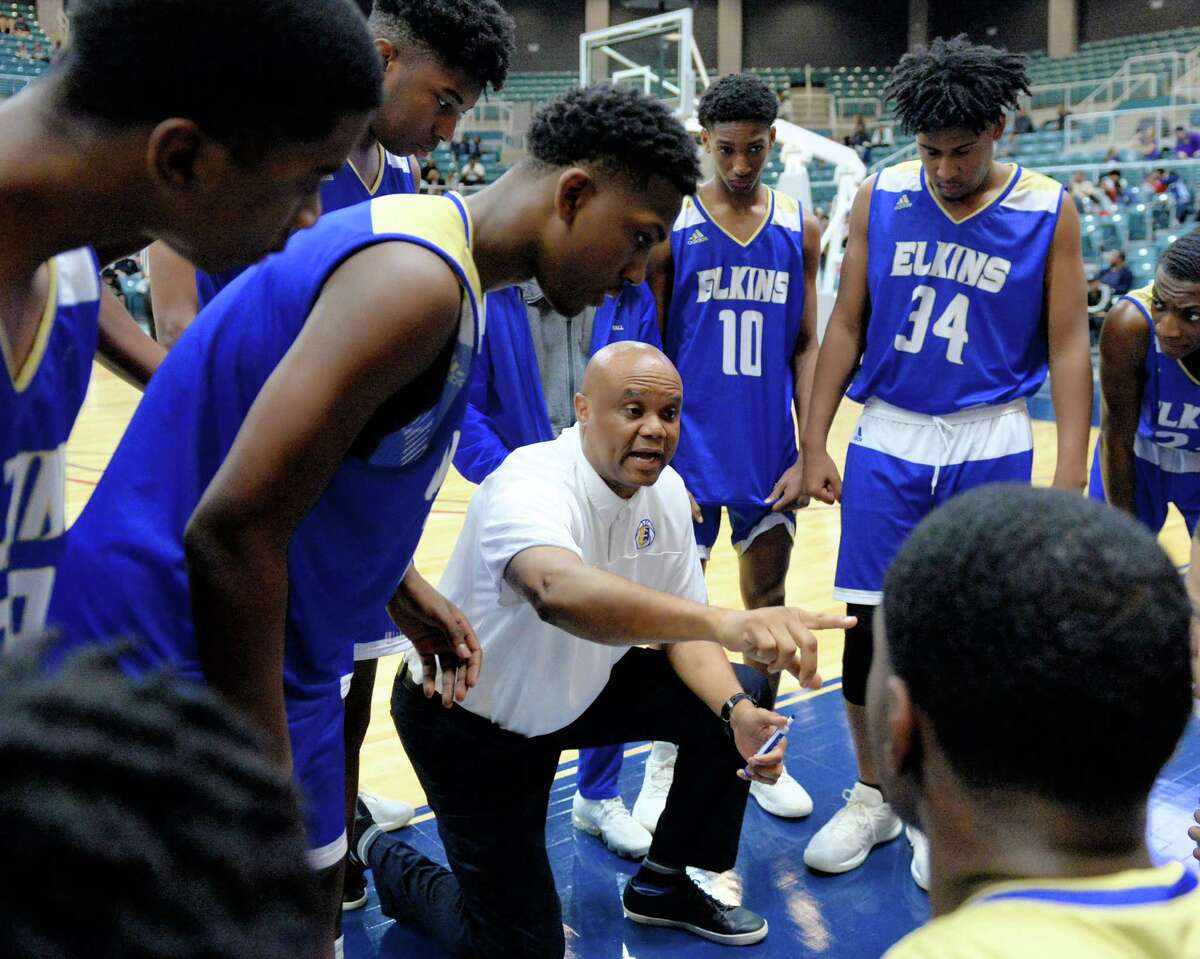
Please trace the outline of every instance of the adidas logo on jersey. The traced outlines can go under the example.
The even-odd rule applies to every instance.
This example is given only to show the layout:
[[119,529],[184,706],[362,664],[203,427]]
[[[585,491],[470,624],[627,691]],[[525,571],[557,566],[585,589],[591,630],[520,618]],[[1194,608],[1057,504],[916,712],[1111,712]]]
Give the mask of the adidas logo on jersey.
[[895,205],[894,210],[902,210],[910,208],[913,205],[906,194],[902,194],[900,198]]
[[700,243],[707,242],[707,237],[703,234],[699,228],[696,228],[690,236],[687,242],[687,245],[695,245]]

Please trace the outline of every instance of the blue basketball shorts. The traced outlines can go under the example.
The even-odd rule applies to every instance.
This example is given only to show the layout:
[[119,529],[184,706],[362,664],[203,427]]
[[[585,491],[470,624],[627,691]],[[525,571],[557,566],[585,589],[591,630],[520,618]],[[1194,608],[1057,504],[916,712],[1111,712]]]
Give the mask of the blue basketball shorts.
[[916,525],[940,504],[961,493],[986,484],[1000,482],[1031,482],[1033,451],[1032,428],[1024,400],[936,417],[908,411],[874,399],[868,401],[852,435],[844,471],[841,511],[842,529],[835,577],[834,598],[851,604],[876,605],[882,601],[884,576],[893,558]]
[[[1135,492],[1134,513],[1152,532],[1158,533],[1164,525],[1169,505],[1174,504],[1184,518],[1189,534],[1194,535],[1200,512],[1200,452],[1163,447],[1138,433],[1134,443]],[[1091,472],[1088,491],[1091,498],[1101,501],[1106,499],[1101,471],[1100,444],[1097,440]]]
[[344,708],[339,686],[336,681],[304,701],[290,700],[287,705],[289,731],[293,763],[293,778],[300,793],[304,823],[309,842],[308,862],[312,869],[321,870],[337,864],[347,852],[345,792]]
[[[743,554],[760,535],[779,525],[785,526],[790,537],[794,539],[795,523],[795,511],[772,512],[771,506],[727,506],[731,527],[731,542],[739,555]],[[693,525],[696,540],[702,560],[707,560],[718,537],[721,526],[722,505],[700,504],[703,523]]]

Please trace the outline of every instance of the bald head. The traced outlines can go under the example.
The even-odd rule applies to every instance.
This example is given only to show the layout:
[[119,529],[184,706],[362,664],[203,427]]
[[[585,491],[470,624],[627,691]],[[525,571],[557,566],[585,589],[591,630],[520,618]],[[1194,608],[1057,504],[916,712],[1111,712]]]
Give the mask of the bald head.
[[619,382],[638,372],[656,372],[665,377],[673,377],[678,389],[682,394],[682,383],[676,368],[666,355],[651,344],[635,341],[620,341],[607,345],[595,353],[586,367],[582,391],[590,395],[597,389],[602,389],[615,382]]
[[680,376],[671,361],[658,349],[646,343],[624,341],[608,345],[594,355],[586,368],[582,390],[575,398],[576,414],[580,425],[584,454],[594,469],[617,495],[628,498],[643,486],[653,485],[673,455],[678,442],[683,391]]

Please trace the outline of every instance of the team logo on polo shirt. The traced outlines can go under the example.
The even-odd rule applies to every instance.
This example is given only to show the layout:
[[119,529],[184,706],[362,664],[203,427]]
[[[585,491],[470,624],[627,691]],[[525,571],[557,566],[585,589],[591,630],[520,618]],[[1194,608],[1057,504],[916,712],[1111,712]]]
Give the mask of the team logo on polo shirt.
[[651,545],[655,537],[655,529],[652,521],[648,518],[644,518],[639,523],[635,535],[635,544],[638,550],[643,549]]

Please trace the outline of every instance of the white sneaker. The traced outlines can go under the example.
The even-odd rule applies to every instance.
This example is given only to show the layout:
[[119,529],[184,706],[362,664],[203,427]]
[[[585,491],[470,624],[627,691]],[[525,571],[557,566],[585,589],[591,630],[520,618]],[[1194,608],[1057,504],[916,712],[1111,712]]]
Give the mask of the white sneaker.
[[640,860],[647,854],[652,840],[651,834],[634,820],[619,797],[602,800],[588,800],[577,791],[574,796],[572,806],[572,824],[575,828],[600,838],[609,849],[618,855],[629,859]]
[[930,885],[929,841],[923,832],[911,826],[907,826],[905,832],[913,851],[913,858],[910,868],[910,872],[915,883],[923,890],[929,892]]
[[673,743],[655,742],[646,761],[644,783],[632,810],[632,816],[648,833],[653,834],[666,803],[666,799],[672,783],[677,748]]
[[773,784],[755,782],[750,785],[750,794],[766,812],[781,818],[801,818],[809,815],[813,809],[813,802],[810,796],[800,783],[793,778],[785,768],[779,780]]
[[360,790],[359,797],[365,804],[379,828],[386,832],[395,830],[406,826],[415,814],[415,808],[400,800],[379,797]]
[[830,873],[843,873],[856,868],[863,863],[874,846],[896,838],[903,828],[902,822],[884,801],[879,790],[857,782],[853,789],[842,791],[846,804],[813,836],[804,852],[804,862],[811,868]]

